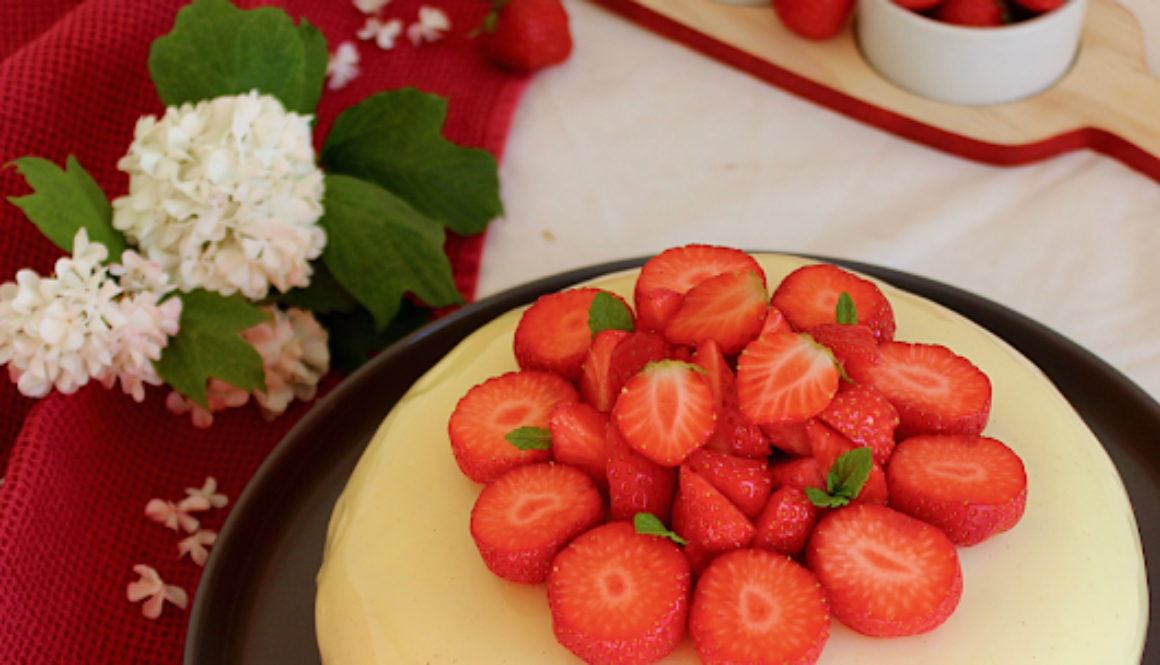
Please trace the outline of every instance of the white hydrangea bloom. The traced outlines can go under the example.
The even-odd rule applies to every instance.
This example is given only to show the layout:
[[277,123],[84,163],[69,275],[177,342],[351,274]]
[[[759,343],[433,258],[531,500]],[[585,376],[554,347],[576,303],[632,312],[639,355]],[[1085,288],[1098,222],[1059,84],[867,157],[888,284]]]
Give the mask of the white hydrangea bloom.
[[201,287],[227,296],[239,292],[253,300],[264,298],[271,287],[283,292],[307,284],[312,273],[309,261],[320,256],[327,237],[317,222],[322,213],[323,178],[314,160],[310,117],[288,112],[276,98],[255,92],[169,108],[160,120],[150,115],[139,119],[128,154],[117,165],[130,175],[129,194],[113,201],[113,225],[135,243],[146,258],[159,263],[173,284],[185,292]]

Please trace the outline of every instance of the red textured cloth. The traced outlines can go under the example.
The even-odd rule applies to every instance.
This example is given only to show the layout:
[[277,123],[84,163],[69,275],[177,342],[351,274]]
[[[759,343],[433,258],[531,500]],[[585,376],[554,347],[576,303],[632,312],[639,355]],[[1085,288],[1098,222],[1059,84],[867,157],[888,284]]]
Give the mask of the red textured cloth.
[[[194,594],[201,569],[177,553],[178,534],[146,518],[143,511],[150,498],[180,500],[186,487],[200,487],[208,475],[217,478],[221,492],[235,499],[271,449],[310,406],[299,404],[270,425],[252,405],[217,414],[213,428],[201,431],[164,408],[165,389],[151,389],[144,404],[94,385],[70,397],[54,395],[38,402],[21,397],[4,377],[0,382],[0,469],[8,460],[0,493],[0,663],[178,663],[188,614],[168,604],[157,622],[143,618],[140,605],[126,600],[126,586],[137,578],[132,565],[142,563],[156,568],[164,580]],[[61,164],[73,153],[112,199],[127,190],[127,177],[114,167],[131,142],[135,122],[141,114],[162,112],[145,65],[150,42],[170,29],[181,2],[174,0],[4,0],[0,14],[0,164],[30,154]],[[478,0],[394,0],[382,14],[414,23],[421,3],[441,7],[449,14],[454,29],[443,41],[416,47],[403,40],[389,53],[360,41],[361,76],[342,90],[325,92],[318,110],[317,137],[323,136],[338,112],[375,91],[412,86],[450,98],[445,135],[458,144],[483,147],[500,156],[513,111],[527,80],[490,66],[466,37],[488,8]],[[0,281],[11,279],[22,266],[47,274],[60,253],[15,207],[0,201]],[[327,36],[332,52],[342,41],[352,41],[364,18],[348,0],[288,0],[284,2],[238,3],[282,5],[292,17],[305,16]],[[483,240],[449,237],[446,248],[454,267],[457,285],[469,300],[474,293]],[[0,172],[0,196],[27,194],[24,181],[9,168]],[[204,528],[220,529],[230,506],[200,514]],[[339,381],[333,376],[324,381],[324,392]]]

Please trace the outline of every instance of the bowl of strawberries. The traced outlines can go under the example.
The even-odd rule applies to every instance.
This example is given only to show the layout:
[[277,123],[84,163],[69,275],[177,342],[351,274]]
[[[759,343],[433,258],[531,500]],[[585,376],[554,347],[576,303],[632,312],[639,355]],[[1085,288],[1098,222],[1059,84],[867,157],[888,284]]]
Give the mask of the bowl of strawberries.
[[859,0],[856,34],[862,54],[877,72],[896,85],[928,99],[954,104],[976,106],[1010,103],[1032,96],[1049,88],[1068,72],[1078,53],[1087,0]]

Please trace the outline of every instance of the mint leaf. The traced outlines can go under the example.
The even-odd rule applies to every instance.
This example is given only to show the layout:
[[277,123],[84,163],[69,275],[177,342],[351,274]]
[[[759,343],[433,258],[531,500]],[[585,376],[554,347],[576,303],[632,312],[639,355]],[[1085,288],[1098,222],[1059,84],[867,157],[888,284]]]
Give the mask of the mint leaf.
[[826,492],[814,487],[806,487],[805,492],[810,501],[817,507],[835,508],[848,505],[849,499],[832,496]]
[[634,328],[631,313],[626,305],[614,296],[604,292],[600,292],[595,296],[589,310],[588,326],[593,336],[602,331],[612,329],[633,332]]
[[200,289],[179,296],[183,302],[179,334],[171,340],[154,366],[162,379],[178,392],[207,409],[206,383],[211,378],[216,378],[246,391],[265,391],[265,374],[261,355],[238,334],[268,319],[268,315],[240,297],[226,297]]
[[444,99],[410,88],[395,91],[378,93],[347,109],[337,117],[325,141],[320,161],[327,173],[348,175],[370,181],[399,196],[420,212],[462,235],[473,235],[482,231],[491,220],[502,213],[497,166],[494,157],[486,151],[455,146],[441,135],[448,104]]
[[389,325],[381,331],[377,331],[373,318],[367,310],[360,308],[350,313],[329,312],[317,315],[318,320],[328,332],[331,357],[331,367],[339,371],[351,373],[367,362],[371,354],[386,348],[429,322],[431,317],[431,312],[405,299],[399,312]]
[[329,54],[326,37],[303,17],[297,27],[298,35],[303,45],[305,61],[303,86],[299,106],[299,113],[313,113],[319,101],[323,91],[329,58]]
[[836,307],[836,320],[838,324],[845,325],[856,325],[858,320],[856,307],[854,301],[848,293],[844,291],[840,294]]
[[679,545],[686,545],[687,541],[682,538],[674,532],[665,528],[664,524],[654,514],[642,512],[635,514],[633,521],[634,527],[637,533],[645,535],[652,535],[667,538]]
[[159,97],[168,107],[226,96],[244,94],[254,90],[277,97],[288,110],[310,113],[320,91],[317,57],[320,35],[305,27],[299,29],[282,9],[268,7],[245,11],[239,9],[227,0],[195,0],[192,4],[179,11],[172,31],[153,42],[148,59],[148,67]]
[[463,299],[455,287],[449,261],[443,251],[445,232],[441,226],[418,212],[401,199],[372,183],[341,175],[326,175],[325,212],[319,223],[325,228],[329,240],[321,257],[340,285],[371,312],[378,330],[385,328],[398,312],[405,293],[412,293],[428,306],[439,307],[463,303]]
[[860,447],[844,453],[836,459],[827,475],[826,482],[827,486],[826,491],[810,487],[805,490],[807,496],[814,505],[821,507],[838,507],[847,505],[857,497],[870,475],[873,465],[873,458],[871,449],[867,447]]
[[536,450],[549,450],[551,447],[551,435],[548,429],[530,426],[526,426],[515,429],[504,436],[506,440],[521,451]]
[[359,308],[359,302],[343,288],[323,262],[314,262],[312,265],[314,272],[310,279],[310,284],[304,288],[295,288],[278,297],[277,301],[284,306],[297,308],[317,313],[338,312],[349,313]]
[[46,237],[64,251],[72,253],[75,234],[82,228],[86,229],[89,241],[102,243],[108,249],[110,260],[118,262],[127,245],[123,235],[112,226],[112,211],[109,201],[95,181],[71,154],[66,161],[66,170],[61,169],[49,161],[33,157],[20,158],[13,162],[17,172],[24,177],[35,193],[20,197],[8,197],[9,202],[21,209]]

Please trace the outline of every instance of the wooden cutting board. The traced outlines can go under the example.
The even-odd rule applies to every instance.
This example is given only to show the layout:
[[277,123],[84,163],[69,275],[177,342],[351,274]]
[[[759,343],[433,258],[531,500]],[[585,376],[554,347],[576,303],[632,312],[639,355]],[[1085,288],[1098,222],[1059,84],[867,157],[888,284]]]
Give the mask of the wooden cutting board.
[[928,100],[898,88],[877,74],[860,55],[851,24],[830,41],[814,42],[797,37],[780,24],[770,7],[736,6],[708,0],[594,0],[644,26],[793,93],[884,130],[963,157],[994,164],[1011,165],[1033,162],[1083,147],[1104,153],[1160,182],[1160,81],[1149,72],[1145,63],[1142,31],[1134,16],[1114,0],[1090,0],[1079,57],[1071,71],[1048,91],[1015,103],[982,107],[957,106]]

